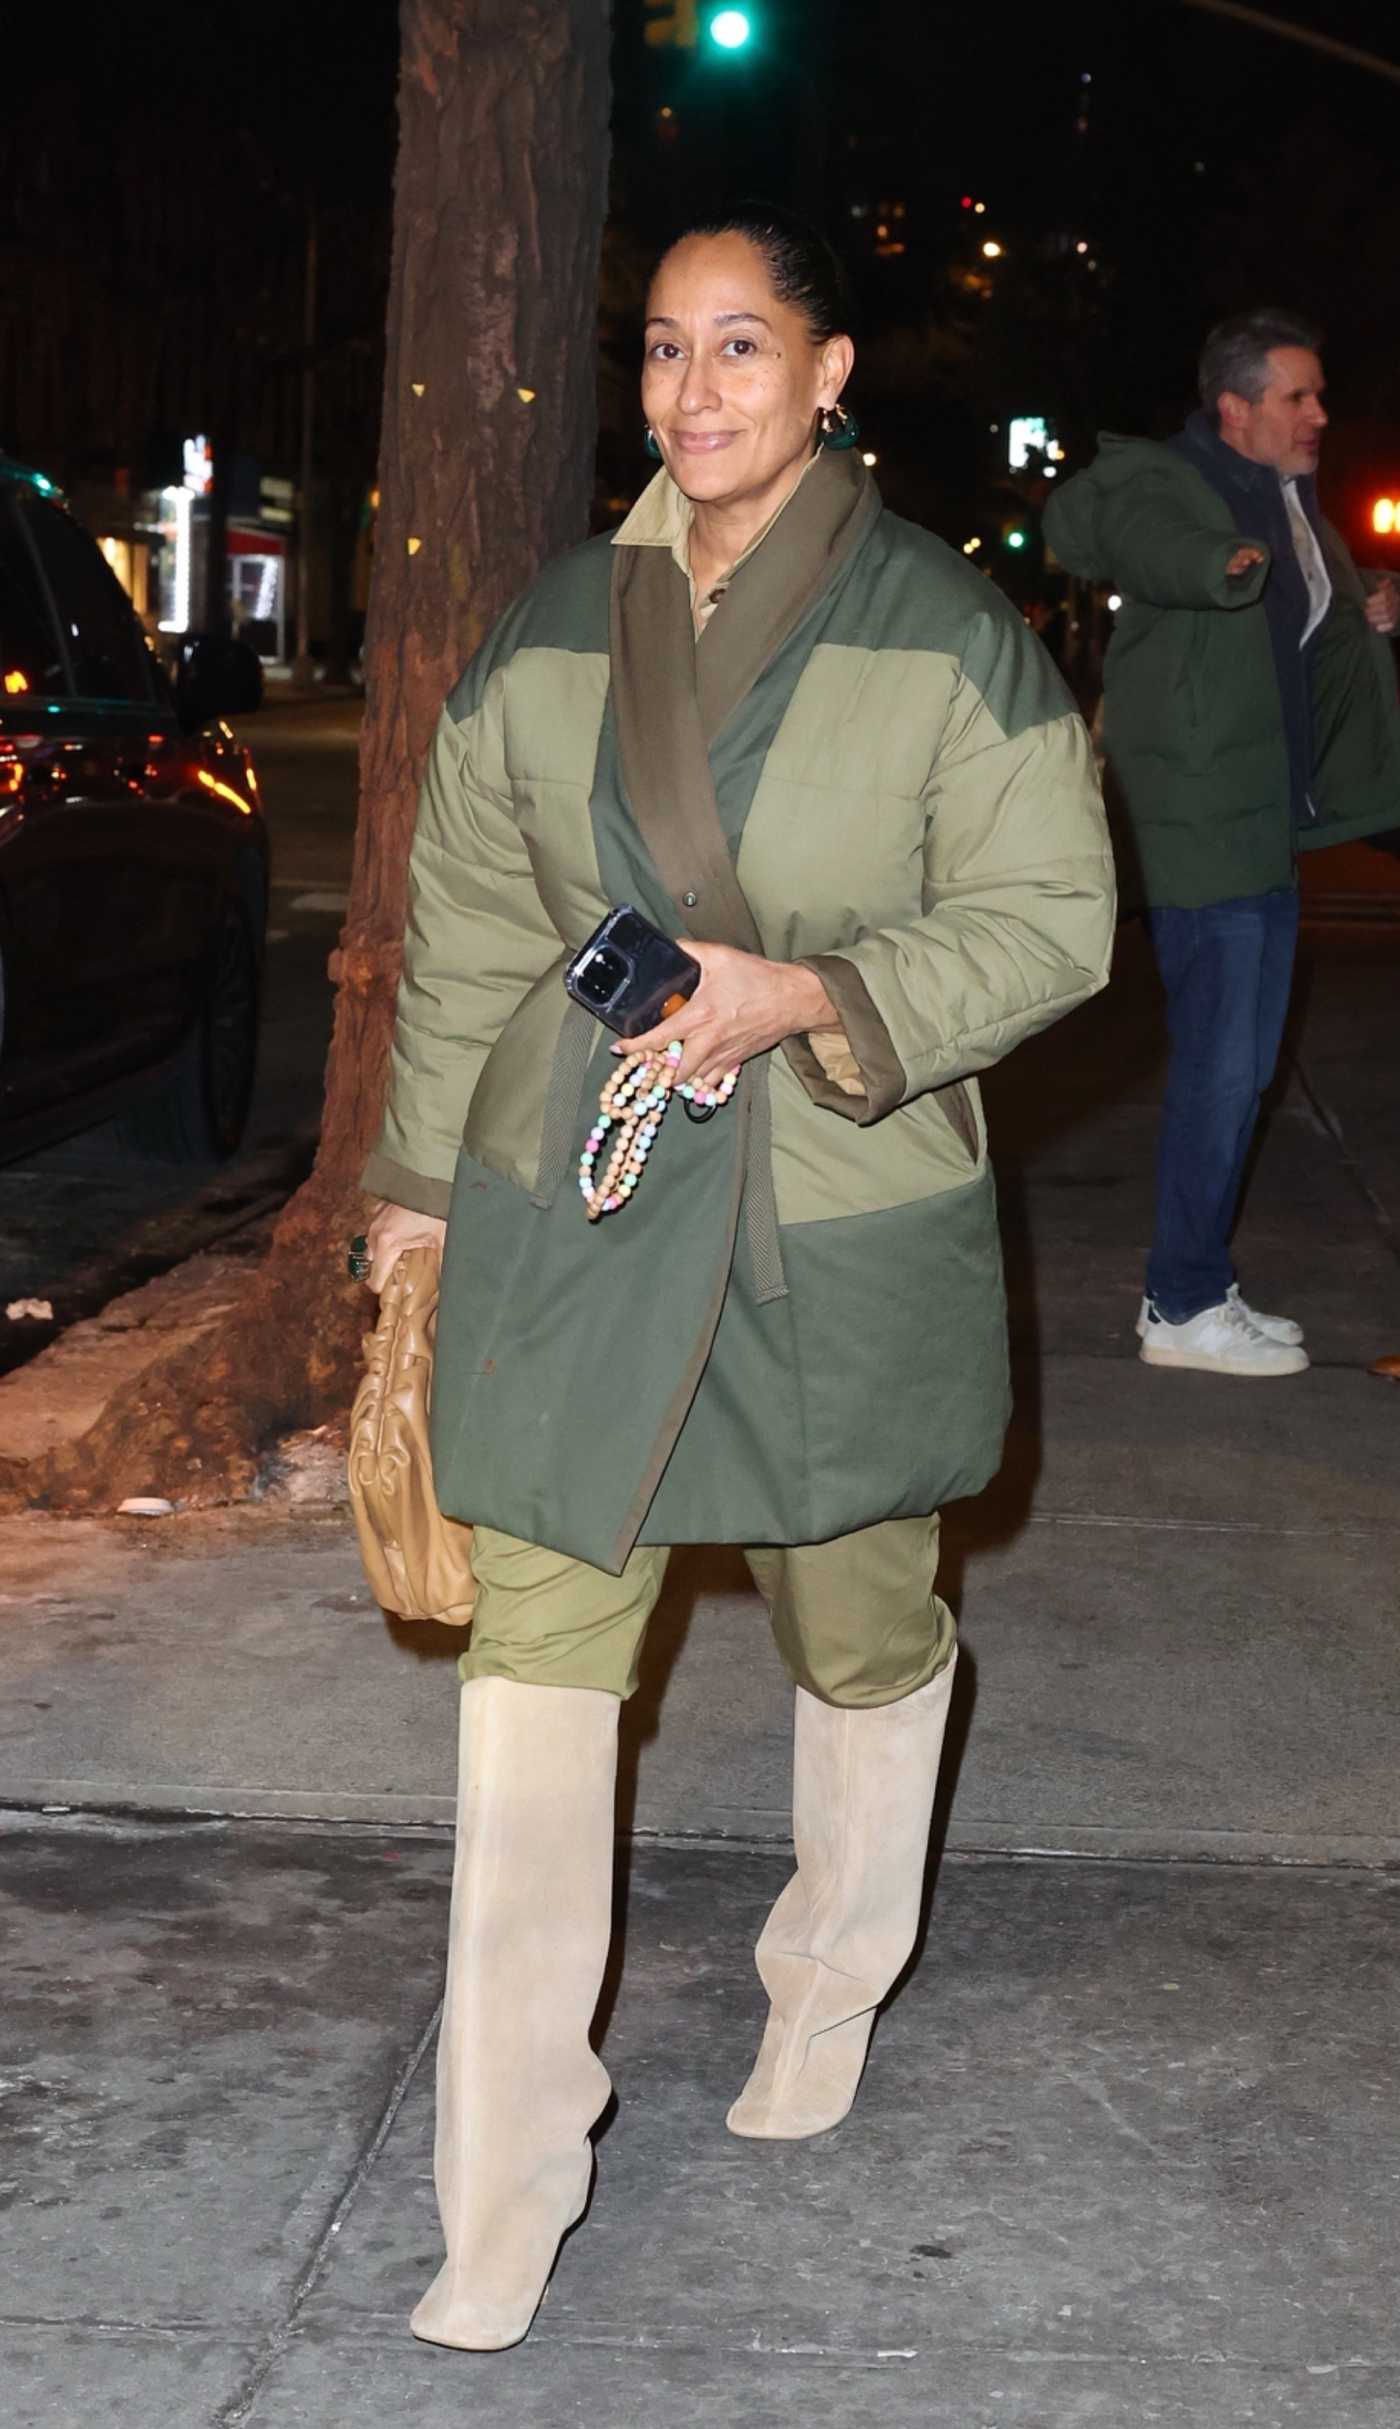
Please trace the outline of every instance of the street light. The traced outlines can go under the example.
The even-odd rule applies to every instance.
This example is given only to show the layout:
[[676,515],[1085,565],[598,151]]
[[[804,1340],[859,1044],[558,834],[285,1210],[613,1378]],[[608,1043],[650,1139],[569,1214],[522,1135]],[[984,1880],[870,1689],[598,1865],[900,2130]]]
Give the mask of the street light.
[[709,21],[708,30],[710,39],[721,49],[736,51],[746,46],[752,38],[753,28],[751,19],[745,11],[735,8],[720,8]]

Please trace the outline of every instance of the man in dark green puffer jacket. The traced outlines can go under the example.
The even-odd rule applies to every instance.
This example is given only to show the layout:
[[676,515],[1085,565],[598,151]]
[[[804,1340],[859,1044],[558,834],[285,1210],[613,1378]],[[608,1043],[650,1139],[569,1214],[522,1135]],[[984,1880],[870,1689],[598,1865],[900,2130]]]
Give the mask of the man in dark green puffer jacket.
[[1251,1377],[1299,1372],[1309,1363],[1295,1321],[1258,1314],[1242,1299],[1228,1249],[1245,1160],[1282,1037],[1297,935],[1296,852],[1400,826],[1400,704],[1389,642],[1400,608],[1392,581],[1367,593],[1341,538],[1318,513],[1315,472],[1325,416],[1318,332],[1290,315],[1261,310],[1222,324],[1208,338],[1199,368],[1202,408],[1168,444],[1104,436],[1095,463],[1049,502],[1045,534],[1062,563],[1078,576],[1112,584],[1124,597],[1105,668],[1104,745],[1123,793],[1144,883],[1148,920],[1167,999],[1171,1055],[1159,1148],[1156,1219],[1138,1328],[1144,1361]]

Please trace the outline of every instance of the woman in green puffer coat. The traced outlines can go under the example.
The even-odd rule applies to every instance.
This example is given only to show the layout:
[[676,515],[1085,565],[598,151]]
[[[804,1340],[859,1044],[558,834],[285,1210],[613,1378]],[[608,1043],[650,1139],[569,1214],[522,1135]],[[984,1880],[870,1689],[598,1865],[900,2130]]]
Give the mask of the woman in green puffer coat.
[[[650,294],[642,404],[660,471],[621,530],[550,565],[489,638],[447,702],[422,794],[389,1101],[365,1185],[384,1201],[370,1229],[376,1287],[408,1244],[446,1235],[432,1423],[441,1505],[474,1525],[478,1607],[462,1668],[461,1801],[439,2088],[437,2179],[448,2257],[412,2322],[425,2339],[483,2349],[522,2337],[592,2177],[591,2131],[609,2087],[587,2037],[607,1953],[617,1724],[671,1545],[697,1540],[744,1545],[796,1686],[794,1874],[759,1944],[772,2013],[754,2073],[728,2119],[738,2134],[800,2137],[834,2125],[853,2101],[876,2011],[912,1947],[955,1650],[953,1619],[934,1591],[939,1502],[978,1489],[997,1468],[1008,1410],[1003,1291],[977,1073],[1105,983],[1114,915],[1106,836],[1086,733],[1046,656],[1004,599],[939,542],[884,511],[839,398],[853,362],[833,260],[818,238],[766,211],[698,229],[665,256]],[[702,1126],[671,1112],[624,1210],[590,1224],[575,1183],[611,1064],[608,1034],[565,995],[562,970],[610,906],[626,900],[686,946],[703,973],[692,1000],[639,1046],[679,1047],[678,1082],[740,1074],[735,1097]]]

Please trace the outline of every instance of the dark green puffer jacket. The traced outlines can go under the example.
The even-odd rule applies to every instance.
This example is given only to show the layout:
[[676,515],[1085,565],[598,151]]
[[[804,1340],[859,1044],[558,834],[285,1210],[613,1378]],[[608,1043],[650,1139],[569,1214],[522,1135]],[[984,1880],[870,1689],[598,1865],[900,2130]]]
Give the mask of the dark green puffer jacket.
[[1082,578],[1114,584],[1124,598],[1105,667],[1104,742],[1123,795],[1147,904],[1193,907],[1286,885],[1298,851],[1365,837],[1400,826],[1400,709],[1391,647],[1365,622],[1363,585],[1341,537],[1324,522],[1319,532],[1334,591],[1329,611],[1308,646],[1315,759],[1309,789],[1310,809],[1295,826],[1281,697],[1263,600],[1270,562],[1233,581],[1224,570],[1244,535],[1224,500],[1185,456],[1164,444],[1105,435],[1095,462],[1049,501],[1045,536],[1063,565]]
[[[998,1466],[1009,1407],[1001,1253],[976,1075],[1105,985],[1113,934],[1112,868],[1088,736],[1045,654],[1006,601],[941,542],[886,512],[860,461],[824,456],[796,489],[697,641],[681,545],[690,509],[661,474],[618,534],[553,562],[494,630],[449,697],[429,762],[413,848],[405,955],[383,1132],[364,1179],[373,1192],[448,1219],[431,1402],[435,1481],[443,1509],[619,1573],[635,1543],[810,1544],[978,1490]],[[733,1106],[710,1124],[668,1117],[635,1200],[599,1225],[586,1219],[577,1171],[611,1064],[606,1031],[569,1001],[561,972],[611,904],[629,900],[670,934],[737,938],[735,902],[765,957],[813,962],[842,1021],[825,1048],[801,1037],[751,1062]]]

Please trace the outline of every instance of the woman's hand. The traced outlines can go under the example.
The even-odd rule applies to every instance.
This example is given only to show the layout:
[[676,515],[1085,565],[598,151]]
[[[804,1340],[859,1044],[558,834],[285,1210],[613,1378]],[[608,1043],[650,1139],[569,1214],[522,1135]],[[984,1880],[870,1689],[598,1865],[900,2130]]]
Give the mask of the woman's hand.
[[367,1238],[371,1261],[366,1287],[377,1294],[382,1292],[392,1270],[405,1250],[431,1244],[441,1253],[446,1233],[445,1219],[428,1216],[395,1203],[381,1203],[367,1227]]
[[714,1087],[726,1073],[796,1033],[840,1027],[839,1017],[816,973],[800,964],[776,962],[717,944],[696,944],[687,939],[683,948],[702,966],[701,984],[681,1010],[642,1036],[619,1041],[613,1051],[620,1055],[641,1050],[659,1051],[678,1038],[685,1046],[676,1079]]
[[1367,596],[1365,610],[1368,622],[1373,630],[1386,637],[1393,636],[1400,621],[1400,593],[1394,577],[1386,576]]
[[1252,571],[1255,566],[1266,562],[1267,552],[1262,546],[1252,543],[1245,543],[1236,549],[1227,564],[1226,570],[1227,578],[1240,579]]

